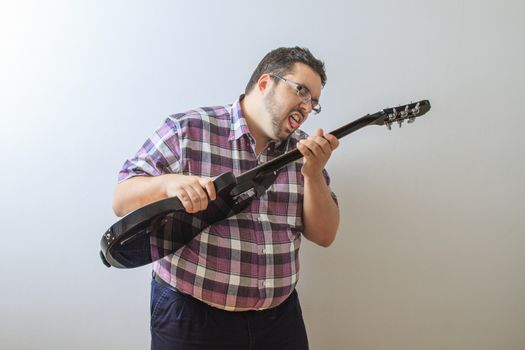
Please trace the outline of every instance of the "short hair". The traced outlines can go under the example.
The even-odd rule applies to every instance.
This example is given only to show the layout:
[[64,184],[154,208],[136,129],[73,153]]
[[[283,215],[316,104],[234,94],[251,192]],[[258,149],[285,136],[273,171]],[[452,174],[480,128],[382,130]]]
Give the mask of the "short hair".
[[315,58],[307,48],[294,47],[288,48],[282,47],[271,51],[262,59],[254,71],[245,89],[245,94],[249,93],[256,84],[261,75],[266,74],[273,74],[283,76],[292,72],[295,63],[301,63],[305,64],[311,68],[320,76],[323,88],[327,79],[324,64],[321,60]]

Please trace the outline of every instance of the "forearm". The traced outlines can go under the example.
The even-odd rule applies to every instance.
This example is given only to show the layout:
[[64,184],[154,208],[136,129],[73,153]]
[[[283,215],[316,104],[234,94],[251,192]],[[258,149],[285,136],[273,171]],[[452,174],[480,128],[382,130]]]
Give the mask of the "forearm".
[[117,184],[112,205],[114,213],[118,216],[123,216],[134,210],[143,206],[167,197],[163,183],[162,177],[167,175],[163,175],[161,176],[136,176]]
[[327,247],[334,241],[339,224],[339,209],[331,195],[331,191],[322,175],[315,177],[305,177],[303,209],[304,236],[308,239],[323,247]]

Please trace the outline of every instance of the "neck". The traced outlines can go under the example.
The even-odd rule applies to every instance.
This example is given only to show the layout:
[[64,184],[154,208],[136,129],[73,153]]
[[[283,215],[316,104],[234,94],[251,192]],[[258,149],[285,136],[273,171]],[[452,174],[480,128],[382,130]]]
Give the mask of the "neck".
[[261,111],[261,106],[258,105],[257,100],[250,95],[252,94],[248,94],[240,101],[243,114],[248,126],[250,133],[255,140],[256,144],[256,151],[257,156],[263,150],[266,145],[270,140],[263,130],[261,125],[259,124],[260,118],[258,120],[257,116],[260,116],[263,111]]

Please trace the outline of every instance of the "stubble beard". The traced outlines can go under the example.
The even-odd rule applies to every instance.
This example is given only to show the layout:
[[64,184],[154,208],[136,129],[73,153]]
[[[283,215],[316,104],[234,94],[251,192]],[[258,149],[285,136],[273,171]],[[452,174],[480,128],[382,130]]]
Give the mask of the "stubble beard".
[[275,97],[275,91],[273,87],[264,100],[264,104],[267,111],[271,117],[271,125],[272,135],[270,135],[272,139],[284,140],[286,139],[291,135],[283,130],[283,125],[287,120],[288,114],[282,114],[283,108],[276,100]]

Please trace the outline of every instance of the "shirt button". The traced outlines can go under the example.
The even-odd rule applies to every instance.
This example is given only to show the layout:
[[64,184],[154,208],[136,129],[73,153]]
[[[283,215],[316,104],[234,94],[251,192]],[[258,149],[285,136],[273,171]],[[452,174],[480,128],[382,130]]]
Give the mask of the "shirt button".
[[266,247],[265,249],[264,247],[262,250],[262,253],[266,253],[267,251]]

